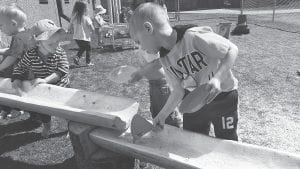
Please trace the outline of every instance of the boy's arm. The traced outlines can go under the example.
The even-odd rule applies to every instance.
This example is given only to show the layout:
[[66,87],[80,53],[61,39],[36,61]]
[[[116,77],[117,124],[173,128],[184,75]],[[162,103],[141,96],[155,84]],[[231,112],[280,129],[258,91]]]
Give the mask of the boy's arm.
[[63,75],[64,77],[64,75],[69,73],[69,65],[67,57],[65,51],[61,48],[60,49],[61,51],[57,52],[62,54],[59,57],[58,67],[57,71],[56,71],[50,75],[45,78],[44,77],[44,81],[42,80],[39,82],[42,83],[54,84],[56,83],[60,80]]
[[10,48],[2,48],[4,49],[0,49],[0,55],[5,55],[6,53],[9,49]]
[[0,67],[0,71],[1,71],[9,67],[14,64],[17,60],[17,58],[12,56],[8,56],[1,62]]
[[96,15],[95,19],[96,21],[100,26],[101,27],[107,24],[109,24],[105,21],[104,21],[103,17],[99,15]]
[[64,50],[65,49],[60,48],[61,52],[60,50],[61,55],[60,55],[58,64],[58,68],[56,72],[60,75],[60,78],[65,75],[69,73],[69,64],[66,53]]
[[214,76],[214,78],[216,78],[220,80],[220,81],[224,81],[227,77],[223,75],[225,71],[227,73],[229,69],[231,69],[233,66],[238,55],[238,50],[237,46],[232,43],[231,42],[227,53],[225,57],[221,59],[221,61],[218,69]]
[[30,59],[28,55],[28,53],[27,53],[22,57],[21,58],[21,59],[15,66],[13,70],[12,79],[12,81],[16,80],[14,79],[25,80],[25,77],[23,76],[26,71],[28,71],[31,64]]
[[93,25],[92,21],[90,17],[87,17],[87,21],[89,28],[91,32],[94,32],[95,29]]
[[0,67],[0,71],[1,71],[11,66],[16,62],[18,58],[22,58],[21,57],[24,53],[25,45],[22,39],[21,39],[17,37],[13,37],[12,40],[11,44],[9,49],[5,51],[5,54],[8,56],[1,62]]
[[228,78],[228,73],[232,67],[238,55],[238,50],[237,46],[231,43],[231,44],[225,57],[221,59],[218,69],[215,74],[213,78],[209,81],[207,86],[206,87],[207,90],[210,90],[210,92],[207,98],[206,99],[206,103],[210,103],[221,91],[221,82]]
[[160,63],[159,59],[157,59],[153,60],[154,61],[148,63],[142,67],[134,73],[133,73],[131,77],[133,78],[130,81],[130,83],[134,83],[134,82],[138,81],[148,74],[154,71],[158,70],[162,67]]
[[208,57],[215,57],[219,59],[220,59],[220,63],[218,67],[218,70],[214,73],[214,77],[208,81],[208,85],[206,86],[206,90],[210,90],[210,93],[206,99],[206,103],[210,103],[221,91],[221,83],[228,78],[228,73],[232,67],[238,55],[238,50],[237,46],[227,39],[221,36],[214,33],[209,33],[202,36],[195,36],[194,39],[194,45],[199,51],[203,51],[203,48],[207,50],[206,55],[208,55]]
[[67,31],[68,29],[68,33],[73,33],[73,23],[74,17],[72,17],[69,23],[68,27]]
[[168,117],[170,113],[174,111],[175,109],[183,99],[185,93],[184,89],[181,85],[181,81],[173,76],[169,74],[169,73],[166,69],[165,72],[166,79],[170,87],[170,91],[171,91],[167,101],[166,102],[164,106],[156,117],[154,118],[153,123],[156,128],[162,128],[159,126],[163,126],[165,123],[166,118]]
[[33,80],[34,82],[33,84],[34,86],[39,84],[46,83],[51,84],[55,84],[58,80],[59,82],[59,80],[61,76],[56,72],[53,73],[45,78],[44,79],[40,78],[37,78]]

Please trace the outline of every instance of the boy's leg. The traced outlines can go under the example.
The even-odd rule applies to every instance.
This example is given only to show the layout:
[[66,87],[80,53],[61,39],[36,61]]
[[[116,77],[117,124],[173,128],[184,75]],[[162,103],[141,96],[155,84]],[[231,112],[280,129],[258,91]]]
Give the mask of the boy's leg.
[[95,31],[97,35],[97,40],[98,46],[102,47],[103,43],[101,33],[101,28],[95,28]]
[[[165,79],[160,79],[158,80],[150,80],[149,82],[150,102],[150,111],[152,115],[153,118],[156,117],[165,104],[169,96],[170,92],[170,90]],[[175,111],[169,115],[166,120],[166,124],[168,124],[177,127],[181,127],[182,123],[182,118],[179,112]]]
[[10,114],[11,108],[6,106],[0,106],[0,119],[6,119],[9,114]]
[[85,43],[86,57],[86,63],[89,64],[91,63],[91,57],[90,59],[91,55],[90,57],[91,53],[91,45],[89,41],[86,41]]
[[40,114],[41,120],[43,124],[43,129],[41,134],[43,138],[47,138],[49,136],[51,127],[51,116],[43,114]]
[[100,41],[98,40],[100,40],[99,37],[99,28],[98,27],[96,28],[95,26],[95,32],[97,39],[98,46]]
[[77,56],[80,58],[84,52],[85,50],[85,41],[79,40],[75,40],[75,41],[77,44],[79,48],[78,53],[77,51]]
[[103,29],[99,28],[99,33],[98,31],[99,35],[99,41],[102,46],[104,42],[103,41],[103,37],[102,30]]
[[78,53],[77,51],[77,56],[73,59],[75,60],[73,60],[76,65],[79,65],[79,60],[84,52],[85,50],[84,41],[80,40],[75,40],[75,41],[77,44],[79,48]]
[[234,91],[220,93],[211,104],[211,106],[215,108],[214,109],[211,113],[211,120],[214,126],[214,129],[216,137],[219,138],[238,141],[237,131],[238,117],[238,94],[237,90],[232,90]]

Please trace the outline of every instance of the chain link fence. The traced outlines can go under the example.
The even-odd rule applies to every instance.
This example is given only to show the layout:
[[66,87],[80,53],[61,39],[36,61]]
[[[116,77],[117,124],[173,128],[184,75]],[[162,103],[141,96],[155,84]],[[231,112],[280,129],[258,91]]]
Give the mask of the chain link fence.
[[[193,10],[195,11],[179,11],[180,23],[193,23],[200,20],[202,21],[203,25],[216,25],[222,22],[228,22],[232,23],[233,28],[238,21],[238,16],[242,14],[246,15],[247,19],[247,24],[252,25],[267,27],[271,29],[277,29],[288,32],[300,34],[300,0],[240,0],[240,7],[232,8],[232,3],[237,1],[234,0],[224,0],[224,7],[220,9],[206,9],[208,8]],[[174,24],[179,23],[175,20],[171,20]],[[174,12],[171,12],[168,14],[174,16]],[[180,5],[178,9],[183,9]]]
[[272,29],[278,29],[289,32],[294,33],[300,33],[300,0],[242,0],[243,3],[241,7],[241,13],[246,14],[247,16],[247,22],[251,24],[256,24],[254,25],[268,27]]

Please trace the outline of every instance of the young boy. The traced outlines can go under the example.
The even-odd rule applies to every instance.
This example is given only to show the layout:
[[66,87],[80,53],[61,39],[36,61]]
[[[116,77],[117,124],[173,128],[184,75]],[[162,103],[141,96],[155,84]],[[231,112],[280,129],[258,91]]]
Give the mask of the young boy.
[[[27,17],[24,11],[15,4],[9,4],[11,5],[0,7],[0,27],[1,31],[7,35],[12,37],[12,39],[9,48],[3,49],[0,50],[0,54],[3,55],[3,59],[1,60],[0,67],[0,77],[9,78],[11,77],[12,71],[14,65],[28,49],[32,46],[34,42],[32,32],[28,30],[25,30],[25,26]],[[12,109],[6,106],[1,106],[2,111],[0,114],[0,119],[5,119]]]
[[210,123],[213,123],[216,137],[225,139],[238,140],[237,132],[238,112],[237,113],[238,105],[237,80],[233,75],[231,69],[237,57],[238,51],[237,47],[227,39],[212,32],[209,27],[196,27],[192,25],[179,26],[171,27],[168,21],[168,18],[163,8],[157,4],[149,3],[143,3],[136,10],[130,21],[130,32],[132,37],[139,42],[143,49],[150,53],[160,53],[160,61],[164,68],[166,77],[171,89],[171,93],[166,103],[154,120],[154,124],[157,130],[164,125],[165,121],[169,114],[178,106],[185,95],[185,89],[191,88],[190,79],[195,79],[191,82],[196,83],[196,87],[206,83],[206,88],[210,93],[206,99],[206,105],[198,111],[193,113],[183,115],[183,129],[205,134],[208,134],[210,127]]
[[103,43],[102,36],[102,30],[103,32],[102,28],[105,24],[109,24],[105,21],[104,20],[102,15],[106,13],[106,9],[101,6],[103,5],[97,5],[95,9],[95,13],[93,21],[95,29],[95,32],[97,36],[98,44],[98,45],[102,47]]
[[[69,65],[65,51],[59,46],[60,41],[64,39],[67,32],[61,28],[56,26],[53,21],[46,19],[39,21],[34,25],[32,29],[36,32],[37,36],[36,38],[37,44],[34,48],[26,52],[25,54],[15,66],[13,70],[13,74],[12,79],[13,83],[13,87],[17,88],[21,88],[21,81],[24,80],[24,73],[29,70],[31,70],[33,74],[35,79],[32,80],[34,86],[35,85],[43,83],[54,84],[59,86],[66,87],[69,85]],[[51,127],[51,116],[43,114],[39,114],[44,127],[42,133],[41,132],[42,137],[47,138]]]
[[[155,118],[161,110],[166,102],[170,94],[170,89],[168,85],[164,75],[164,71],[158,59],[160,55],[154,55],[148,54],[139,49],[137,53],[137,57],[141,57],[142,62],[143,66],[135,72],[132,75],[132,79],[129,81],[132,83],[136,82],[140,80],[144,77],[148,80],[149,84],[150,106],[150,111],[153,119],[154,118]],[[166,119],[166,124],[168,124],[177,127],[182,127],[182,118],[180,114],[177,110],[174,110]]]
[[127,23],[128,22],[127,13],[127,8],[126,7],[122,7],[121,9],[121,13],[119,15],[119,19],[120,23]]

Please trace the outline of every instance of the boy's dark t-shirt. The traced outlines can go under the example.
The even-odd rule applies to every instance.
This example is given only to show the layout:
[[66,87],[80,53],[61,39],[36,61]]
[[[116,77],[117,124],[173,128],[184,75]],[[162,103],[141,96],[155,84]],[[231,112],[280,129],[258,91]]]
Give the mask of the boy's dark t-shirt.
[[30,49],[34,46],[34,42],[33,37],[29,31],[27,30],[20,32],[13,36],[12,37],[10,45],[8,50],[5,54],[3,60],[7,57],[9,56],[16,57],[17,59],[17,61],[13,64],[7,68],[2,71],[0,71],[0,77],[9,78],[11,78],[12,73],[14,65],[17,63],[26,52],[26,51]]

